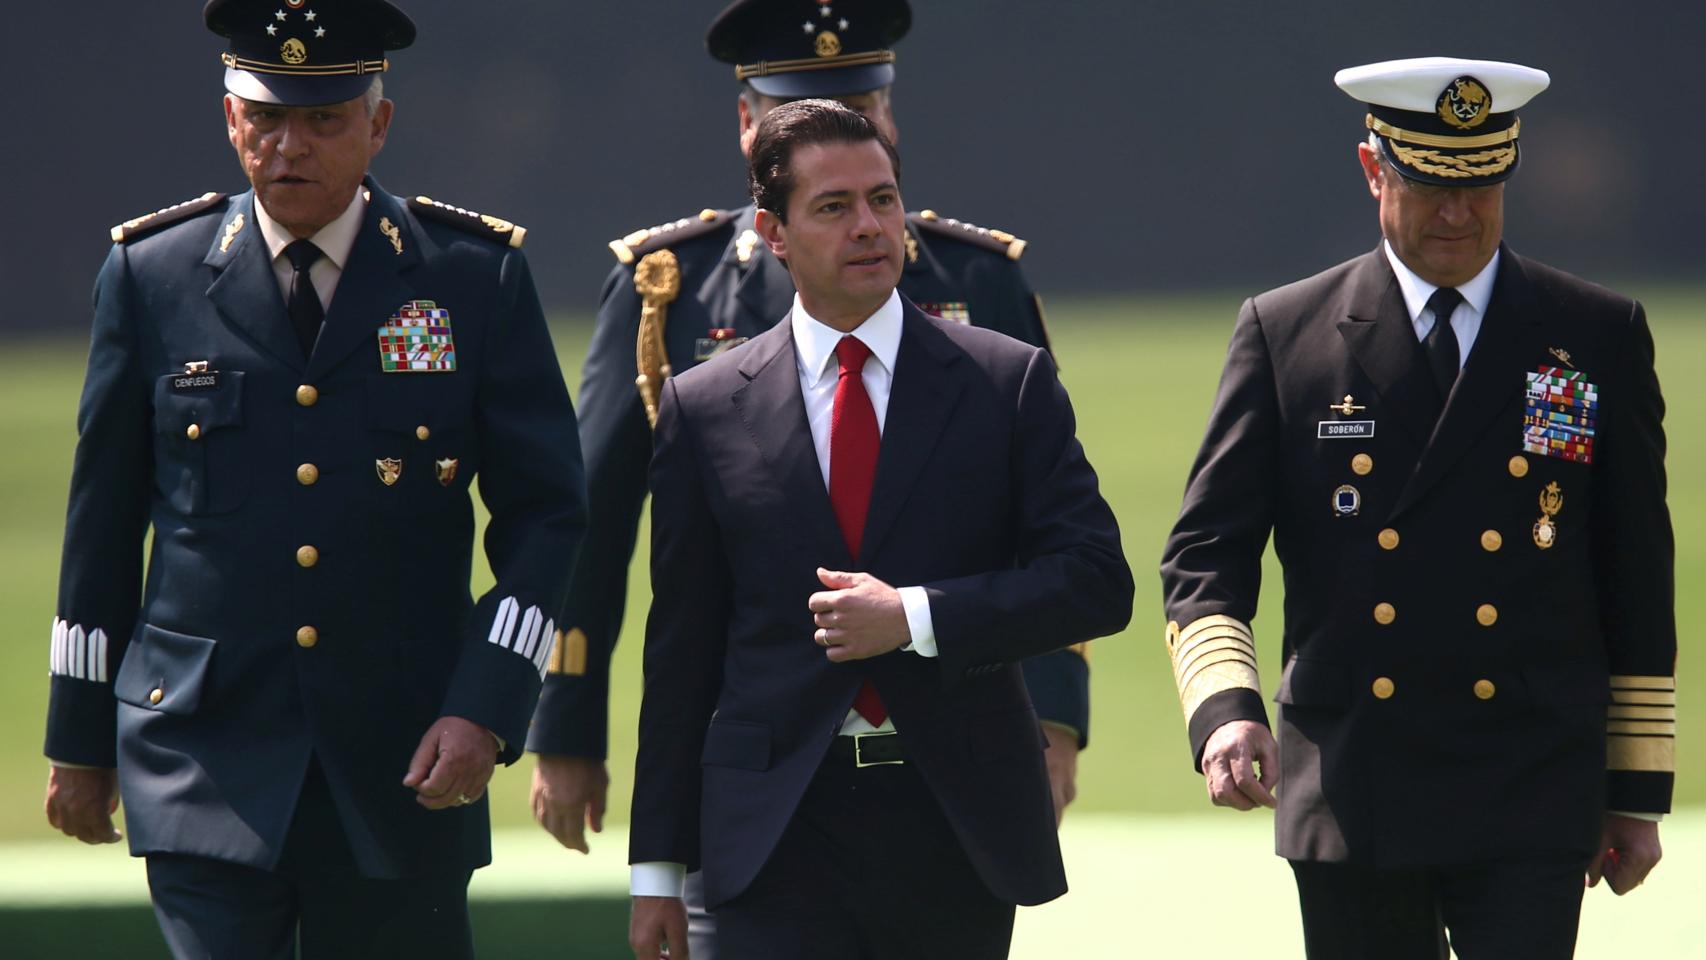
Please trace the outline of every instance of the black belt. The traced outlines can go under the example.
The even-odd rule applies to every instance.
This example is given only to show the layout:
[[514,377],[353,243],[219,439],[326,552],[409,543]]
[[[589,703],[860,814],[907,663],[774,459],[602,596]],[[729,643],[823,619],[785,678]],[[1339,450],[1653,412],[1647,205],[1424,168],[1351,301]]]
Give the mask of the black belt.
[[857,768],[885,765],[897,765],[906,763],[904,747],[897,733],[892,731],[835,736],[828,756],[838,763],[850,763]]

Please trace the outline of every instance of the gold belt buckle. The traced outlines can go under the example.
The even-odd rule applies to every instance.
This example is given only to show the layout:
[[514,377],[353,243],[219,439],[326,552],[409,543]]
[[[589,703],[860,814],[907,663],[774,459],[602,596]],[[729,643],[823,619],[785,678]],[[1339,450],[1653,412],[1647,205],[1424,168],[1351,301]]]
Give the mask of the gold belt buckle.
[[882,732],[870,732],[855,734],[854,737],[856,769],[885,765],[904,765],[906,760],[902,759],[875,761],[866,761],[863,757],[863,743],[867,739],[890,737],[897,735],[898,731],[884,731]]

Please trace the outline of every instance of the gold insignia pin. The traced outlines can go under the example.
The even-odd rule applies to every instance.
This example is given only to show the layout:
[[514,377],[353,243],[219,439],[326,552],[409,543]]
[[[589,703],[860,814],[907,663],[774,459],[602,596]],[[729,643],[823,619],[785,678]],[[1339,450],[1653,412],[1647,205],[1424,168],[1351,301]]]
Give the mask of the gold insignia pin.
[[376,472],[380,481],[386,486],[393,486],[399,481],[403,466],[402,459],[391,458],[375,459]]
[[226,227],[220,243],[220,253],[227,253],[235,239],[245,226],[245,216],[240,212]]
[[1367,407],[1360,405],[1355,405],[1353,396],[1347,393],[1341,402],[1329,405],[1329,410],[1334,410],[1344,416],[1348,416],[1354,412],[1363,411]]
[[760,239],[754,230],[746,229],[738,238],[736,242],[736,255],[739,263],[746,264],[751,260],[755,248]]
[[209,368],[209,361],[203,360],[189,361],[184,364],[186,375],[203,374],[208,372]]
[[1557,481],[1552,481],[1539,494],[1539,505],[1543,515],[1535,523],[1533,529],[1533,539],[1538,549],[1549,549],[1556,543],[1557,531],[1553,519],[1561,510],[1564,504],[1564,497]]
[[913,263],[917,262],[919,255],[919,246],[918,242],[911,232],[907,232],[904,239],[905,251],[908,263]]
[[446,458],[435,461],[435,471],[437,478],[441,485],[447,487],[452,484],[455,478],[459,464],[459,458]]
[[380,231],[391,243],[396,254],[400,255],[403,251],[403,244],[399,228],[387,217],[383,217],[379,224]]
[[1573,364],[1571,354],[1566,350],[1559,347],[1549,347],[1548,352],[1562,363],[1573,368]]

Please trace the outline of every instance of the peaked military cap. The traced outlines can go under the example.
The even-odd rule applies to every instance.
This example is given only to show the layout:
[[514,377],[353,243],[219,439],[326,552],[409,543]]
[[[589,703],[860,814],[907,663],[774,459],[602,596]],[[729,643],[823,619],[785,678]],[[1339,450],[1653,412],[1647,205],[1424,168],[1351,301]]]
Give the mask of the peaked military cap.
[[707,47],[713,58],[736,65],[736,77],[763,95],[781,98],[829,97],[865,92],[886,86],[893,82],[895,54],[888,48],[906,34],[912,22],[908,0],[737,0],[718,15],[707,33]]
[[1387,160],[1406,178],[1426,183],[1454,186],[1476,186],[1502,182],[1514,173],[1520,160],[1518,141],[1520,126],[1516,111],[1549,86],[1550,76],[1543,71],[1511,63],[1441,57],[1429,57],[1381,62],[1339,70],[1334,81],[1344,92],[1369,106],[1364,125],[1378,136]]
[[407,47],[415,40],[416,27],[409,17],[386,0],[209,0],[203,9],[204,21],[211,31],[230,40],[229,49],[220,57],[226,66],[225,83],[227,91],[246,100],[294,106],[308,106],[344,102],[364,95],[378,75],[390,68],[385,52]]

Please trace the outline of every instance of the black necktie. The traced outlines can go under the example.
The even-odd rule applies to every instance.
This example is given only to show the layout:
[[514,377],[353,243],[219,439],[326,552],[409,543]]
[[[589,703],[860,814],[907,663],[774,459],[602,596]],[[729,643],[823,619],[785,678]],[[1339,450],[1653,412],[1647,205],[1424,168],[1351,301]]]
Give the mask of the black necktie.
[[310,278],[310,268],[324,255],[310,240],[293,241],[283,251],[293,267],[287,310],[305,357],[310,356],[324,318],[324,309]]
[[1454,288],[1442,287],[1435,290],[1425,305],[1433,313],[1434,325],[1422,342],[1442,404],[1448,399],[1459,373],[1460,361],[1459,344],[1450,322],[1455,308],[1463,302],[1463,296]]

